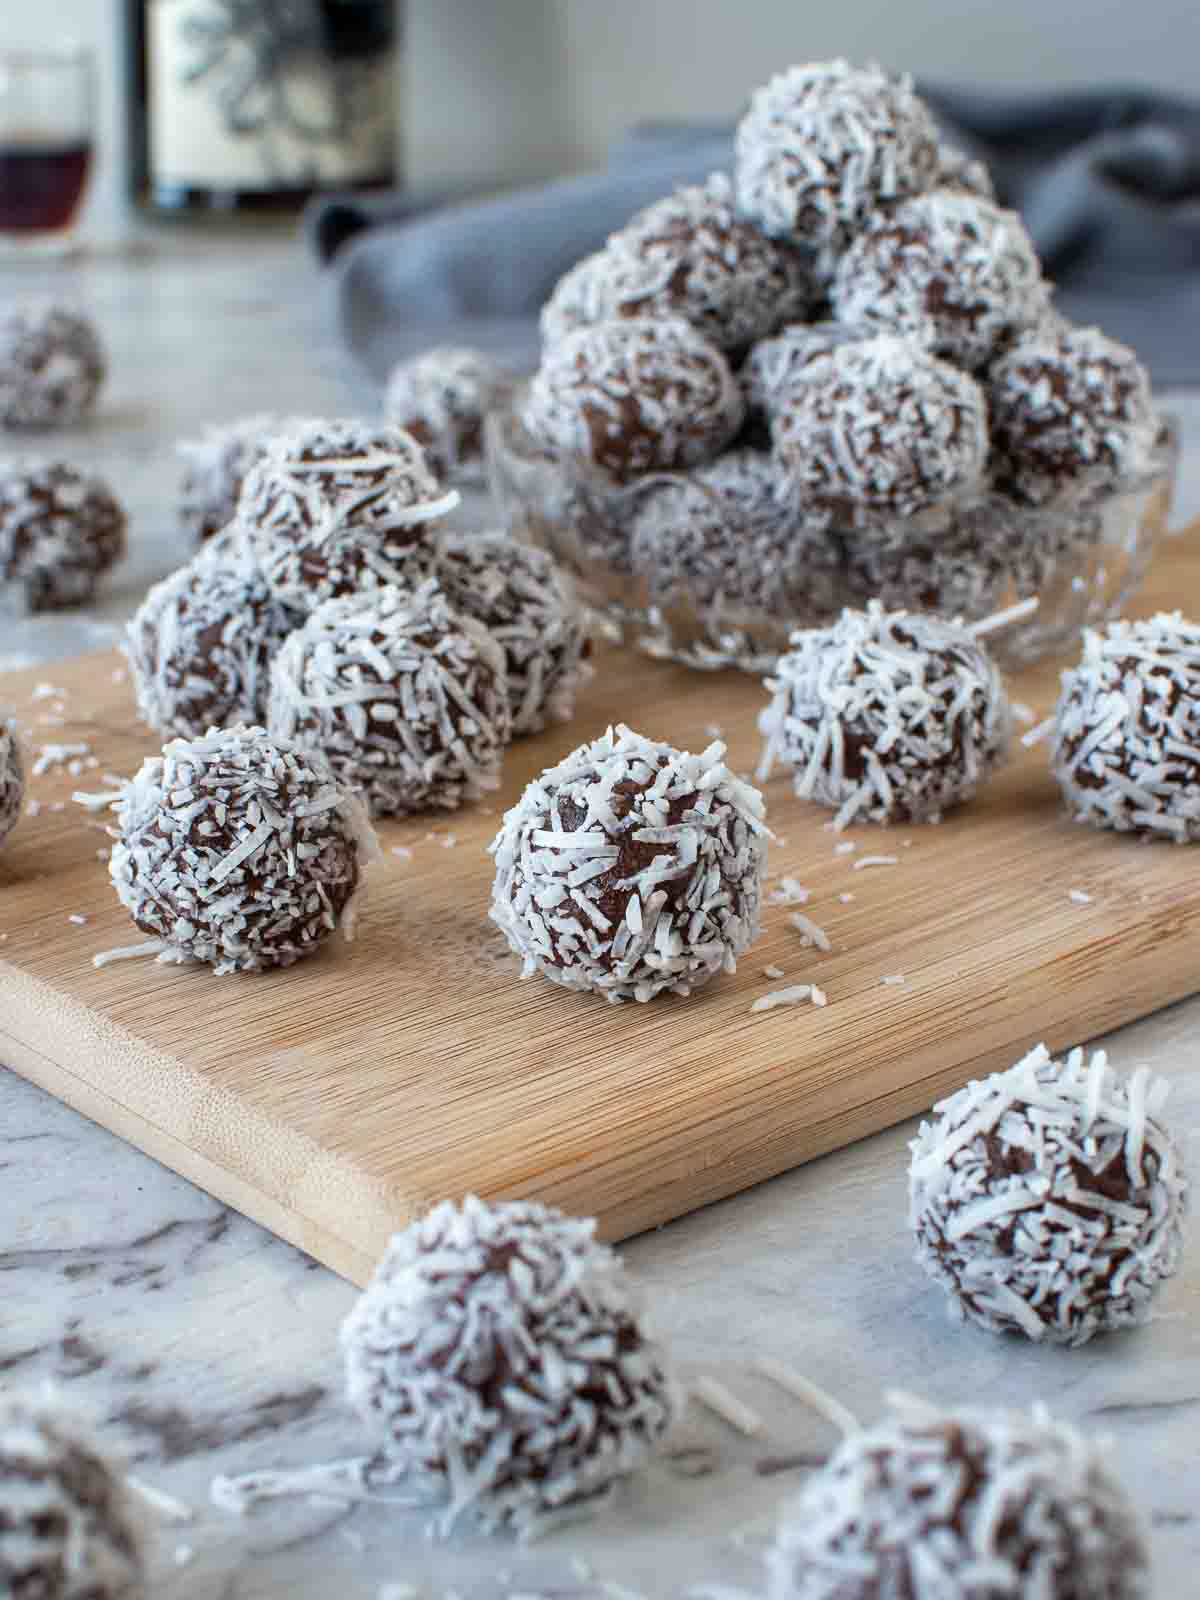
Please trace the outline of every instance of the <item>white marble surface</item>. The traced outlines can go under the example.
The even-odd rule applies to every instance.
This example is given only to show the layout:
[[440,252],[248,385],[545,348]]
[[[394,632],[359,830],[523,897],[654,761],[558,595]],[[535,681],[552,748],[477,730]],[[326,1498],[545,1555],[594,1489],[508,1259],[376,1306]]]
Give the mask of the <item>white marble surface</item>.
[[[0,1068],[0,1387],[51,1383],[94,1415],[140,1476],[193,1508],[192,1522],[162,1525],[156,1544],[154,1593],[172,1600],[252,1600],[255,1596],[376,1597],[384,1584],[412,1584],[427,1600],[497,1600],[516,1593],[623,1600],[615,1585],[658,1600],[707,1581],[758,1588],[762,1548],[778,1505],[831,1442],[827,1426],[752,1375],[753,1357],[769,1354],[790,1362],[870,1419],[888,1388],[906,1388],[943,1401],[1048,1402],[1057,1413],[1115,1436],[1117,1468],[1152,1526],[1158,1597],[1194,1594],[1200,1543],[1200,1246],[1195,1238],[1150,1327],[1072,1352],[1045,1350],[951,1326],[938,1294],[911,1264],[904,1215],[905,1128],[896,1129],[629,1244],[626,1253],[685,1372],[711,1372],[767,1419],[766,1437],[748,1441],[698,1410],[684,1422],[681,1440],[708,1453],[653,1468],[610,1517],[523,1550],[497,1540],[428,1545],[412,1517],[378,1505],[277,1504],[241,1521],[209,1506],[212,1476],[356,1453],[362,1442],[341,1398],[334,1338],[355,1291],[320,1266]],[[204,420],[265,407],[341,410],[359,403],[320,334],[314,285],[299,261],[274,245],[236,261],[210,250],[87,271],[80,286],[103,322],[114,353],[114,378],[101,420],[56,445],[107,472],[134,511],[135,557],[95,621],[26,623],[0,636],[0,655],[45,659],[99,640],[149,579],[180,556],[171,517],[172,439]],[[1121,1065],[1145,1061],[1174,1080],[1171,1120],[1190,1146],[1200,1131],[1200,997],[1122,1031],[1107,1043]],[[703,1478],[683,1475],[698,1460],[712,1468]]]

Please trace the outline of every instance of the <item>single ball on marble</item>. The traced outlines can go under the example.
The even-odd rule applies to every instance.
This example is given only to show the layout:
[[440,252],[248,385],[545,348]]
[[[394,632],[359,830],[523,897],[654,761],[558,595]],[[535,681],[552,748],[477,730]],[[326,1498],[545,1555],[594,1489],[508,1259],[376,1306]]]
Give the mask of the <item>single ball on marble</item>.
[[271,439],[304,426],[304,419],[264,413],[241,418],[226,424],[208,426],[198,438],[178,441],[175,450],[184,467],[180,489],[178,515],[181,527],[194,543],[201,544],[217,535],[233,521],[242,485],[250,468],[263,456]]
[[0,1397],[0,1594],[15,1600],[133,1600],[142,1594],[146,1536],[143,1520],[126,1487],[123,1474],[105,1457],[78,1418],[49,1400],[12,1394]]
[[341,1339],[351,1403],[380,1439],[384,1456],[448,1498],[443,1530],[469,1514],[487,1531],[511,1529],[529,1538],[585,1508],[602,1506],[617,1483],[644,1466],[679,1411],[678,1394],[661,1347],[648,1335],[619,1257],[594,1237],[595,1225],[532,1202],[486,1203],[470,1195],[459,1205],[445,1201],[393,1238],[368,1287],[344,1324]]
[[544,550],[520,543],[501,533],[444,536],[439,542],[437,574],[452,609],[482,625],[504,652],[513,737],[542,731],[550,721],[569,721],[574,714],[577,690],[592,670],[584,662],[590,646],[587,618],[572,579]]
[[102,343],[92,320],[79,309],[42,299],[11,305],[0,314],[0,426],[40,428],[75,423],[91,412],[108,369]]
[[164,737],[198,738],[210,728],[266,721],[270,664],[285,639],[304,619],[280,604],[264,581],[252,544],[236,524],[210,540],[190,563],[150,589],[126,630],[124,649],[131,668],[140,715],[149,726]]
[[619,317],[681,316],[722,351],[737,352],[786,321],[804,318],[817,297],[810,266],[799,251],[769,237],[737,214],[731,180],[717,172],[701,184],[685,186],[643,210],[609,239],[603,251],[579,264],[561,280],[540,316],[543,341],[551,344],[573,328]]
[[815,248],[839,244],[884,201],[898,199],[929,187],[936,177],[939,140],[933,119],[906,76],[892,77],[876,66],[857,68],[842,60],[796,65],[756,90],[736,132],[735,167],[737,201],[742,213],[772,235],[789,237]]
[[885,1419],[848,1437],[783,1511],[768,1558],[768,1600],[886,1600],[937,1595],[942,1600],[985,1600],[1036,1595],[1039,1600],[1149,1600],[1149,1560],[1142,1524],[1099,1448],[1073,1428],[1035,1411],[1033,1415],[971,1407],[943,1409],[906,1396],[893,1396]]
[[404,428],[423,447],[429,464],[438,476],[450,482],[476,483],[483,481],[483,431],[485,415],[505,399],[512,385],[512,373],[481,350],[445,344],[394,365],[387,382],[383,407],[386,418]]
[[963,500],[982,493],[988,454],[987,408],[981,386],[970,376],[904,338],[883,333],[871,339],[855,339],[807,359],[778,401],[770,422],[775,451],[794,478],[807,515],[832,527],[854,528],[917,515],[952,499]]
[[86,603],[95,595],[98,579],[118,563],[126,553],[126,513],[103,480],[58,461],[12,458],[0,463],[0,615],[12,616],[66,609]]
[[864,821],[938,822],[948,809],[968,801],[1007,754],[1011,737],[1011,709],[996,665],[968,628],[937,617],[886,611],[874,600],[865,612],[847,609],[830,628],[797,631],[767,685],[772,697],[758,724],[767,742],[759,776],[767,777],[778,760],[792,772],[796,795],[835,809],[834,829]]
[[264,578],[280,602],[305,613],[328,599],[392,584],[418,581],[431,570],[435,552],[429,528],[458,504],[458,491],[443,491],[416,440],[398,425],[338,419],[306,422],[293,433],[274,436],[262,458],[247,472],[238,501],[236,518],[253,539]]
[[110,854],[109,872],[119,897],[138,927],[161,942],[160,961],[208,963],[220,974],[284,967],[314,953],[340,926],[347,941],[353,937],[363,869],[379,857],[379,848],[360,798],[339,783],[320,752],[299,750],[258,727],[239,726],[169,743],[125,785],[114,805],[121,833]]
[[523,963],[523,977],[538,972],[567,988],[597,992],[611,1001],[647,1001],[666,991],[686,996],[721,972],[730,972],[756,938],[766,851],[763,797],[724,765],[719,741],[695,756],[618,727],[579,749],[528,785],[491,846],[496,863],[491,916]]
[[682,597],[709,614],[732,614],[742,611],[803,621],[822,621],[837,613],[841,595],[841,547],[824,526],[808,523],[791,495],[788,477],[774,457],[751,449],[733,450],[688,473],[650,484],[639,499],[632,525],[631,555],[634,571],[647,580],[652,603],[663,607]]
[[982,367],[1039,324],[1049,303],[1049,293],[1033,243],[1018,216],[974,195],[954,190],[935,190],[908,199],[878,214],[842,254],[829,293],[836,316],[845,322],[909,336],[956,364],[973,370]]
[[1085,629],[1080,664],[1062,673],[1062,687],[1055,714],[1052,761],[1057,780],[1075,819],[1099,827],[1171,839],[1180,844],[1200,842],[1200,626],[1175,613],[1160,613],[1146,620],[1109,622],[1102,630]]
[[0,716],[0,846],[12,831],[20,815],[25,795],[24,765],[15,729],[8,725],[4,718]]
[[1154,408],[1148,374],[1132,350],[1091,327],[1075,327],[1052,315],[1032,334],[995,362],[987,375],[998,485],[1020,502],[1037,506],[1066,498],[1085,499],[1141,479],[1156,469],[1161,422]]
[[537,444],[623,483],[649,472],[693,466],[719,453],[730,442],[743,422],[744,407],[739,387],[723,354],[681,317],[615,319],[579,328],[548,347],[524,397],[521,422]]
[[1036,1342],[1080,1346],[1094,1335],[1147,1322],[1154,1295],[1179,1266],[1188,1193],[1179,1152],[1159,1117],[1169,1086],[1142,1067],[1128,1078],[1110,1071],[1103,1051],[1086,1058],[1081,1048],[1058,1061],[1040,1044],[1013,1067],[972,1083],[938,1104],[910,1146],[910,1220],[917,1239],[917,1261],[946,1290],[953,1315],[992,1332],[1018,1332]]
[[453,609],[439,583],[431,578],[412,590],[389,587],[324,603],[287,639],[272,668],[268,724],[274,735],[322,753],[340,779],[361,792],[374,817],[435,809],[451,810],[498,788],[504,749],[511,737],[511,715],[504,649],[474,618]]

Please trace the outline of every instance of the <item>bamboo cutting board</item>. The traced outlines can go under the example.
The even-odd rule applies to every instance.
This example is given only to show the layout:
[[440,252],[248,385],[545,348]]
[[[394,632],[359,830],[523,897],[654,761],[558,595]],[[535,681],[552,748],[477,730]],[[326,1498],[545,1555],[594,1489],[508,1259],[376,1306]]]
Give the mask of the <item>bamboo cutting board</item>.
[[[276,975],[224,977],[137,960],[94,969],[92,953],[139,939],[108,884],[98,820],[68,802],[73,789],[102,787],[102,772],[129,773],[155,744],[135,720],[130,687],[115,656],[94,656],[0,679],[0,701],[13,704],[33,759],[45,745],[85,745],[98,766],[73,775],[60,763],[29,783],[39,813],[23,817],[0,858],[0,1060],[349,1277],[363,1282],[391,1231],[436,1199],[465,1191],[536,1198],[599,1217],[606,1236],[623,1237],[731,1193],[915,1113],[969,1077],[1006,1065],[1035,1041],[1066,1047],[1184,996],[1200,985],[1200,855],[1100,834],[1066,821],[1042,749],[1024,753],[974,804],[937,827],[855,828],[855,853],[838,853],[824,812],[794,800],[782,774],[766,786],[770,822],[781,838],[769,865],[812,891],[805,911],[829,933],[832,954],[803,948],[785,905],[766,907],[763,937],[737,971],[690,998],[616,1007],[533,980],[525,983],[486,917],[491,875],[486,849],[503,808],[535,773],[615,719],[693,749],[722,727],[738,771],[754,767],[761,686],[736,674],[708,677],[625,653],[607,652],[571,726],[514,746],[494,806],[382,827],[387,862],[377,870],[358,939]],[[1139,609],[1200,609],[1200,541],[1173,540],[1159,559]],[[829,1005],[750,1013],[751,1001],[776,986],[812,980],[826,990]],[[1012,693],[1042,717],[1054,703],[1055,665],[1017,677]],[[866,854],[895,855],[897,864],[854,869]]]

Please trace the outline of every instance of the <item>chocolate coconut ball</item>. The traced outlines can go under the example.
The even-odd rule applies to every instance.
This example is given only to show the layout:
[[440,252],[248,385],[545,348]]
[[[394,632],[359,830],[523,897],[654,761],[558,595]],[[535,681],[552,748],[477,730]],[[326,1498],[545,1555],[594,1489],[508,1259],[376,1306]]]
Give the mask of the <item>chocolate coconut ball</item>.
[[1100,1333],[1141,1324],[1149,1318],[1154,1295],[1179,1266],[1188,1189],[1178,1149],[1158,1117],[1169,1086],[1142,1067],[1128,1079],[1109,1070],[1103,1051],[1086,1058],[1081,1048],[1058,1061],[1040,1044],[1012,1068],[971,1084],[935,1106],[935,1120],[923,1124],[911,1146],[910,1219],[917,1238],[917,1260],[947,1292],[952,1315],[993,1332],[1015,1332],[1038,1342],[1078,1346]]
[[809,518],[842,528],[854,528],[916,515],[951,499],[962,500],[982,492],[988,451],[987,410],[982,390],[972,377],[899,336],[882,334],[872,339],[848,341],[806,361],[777,404],[770,424],[776,452],[793,477]]
[[970,799],[1007,753],[1011,735],[1011,710],[996,666],[968,629],[936,617],[887,612],[873,600],[865,612],[847,609],[831,628],[796,631],[767,686],[773,697],[759,722],[767,742],[759,777],[767,777],[777,759],[792,771],[796,795],[836,809],[835,829],[864,821],[938,822],[945,811]]
[[826,321],[812,324],[798,323],[785,326],[775,336],[759,341],[750,348],[738,373],[748,410],[755,409],[769,417],[785,403],[792,387],[815,357],[827,355],[840,346],[873,338],[876,330],[860,328],[837,322]]
[[17,821],[21,811],[25,793],[24,768],[19,745],[15,731],[0,717],[0,846],[4,843]]
[[552,452],[598,469],[620,483],[645,473],[695,465],[721,452],[742,424],[744,408],[740,390],[722,353],[680,317],[614,319],[575,330],[547,349],[525,396],[521,419],[533,439]]
[[381,1440],[382,1453],[417,1484],[443,1490],[448,1498],[443,1531],[469,1514],[486,1530],[512,1529],[527,1537],[552,1526],[558,1514],[602,1504],[618,1482],[644,1466],[677,1414],[677,1393],[661,1349],[647,1333],[619,1256],[594,1239],[595,1225],[532,1202],[486,1203],[469,1194],[460,1205],[445,1201],[392,1239],[369,1285],[343,1326],[341,1339],[351,1403]]
[[97,580],[125,556],[127,515],[104,481],[62,463],[15,457],[0,464],[0,615],[12,616],[65,609],[88,602],[96,592]]
[[144,1532],[121,1473],[103,1455],[76,1418],[49,1400],[11,1395],[0,1397],[0,1594],[15,1600],[135,1600],[143,1591]]
[[361,792],[374,816],[456,808],[498,787],[504,747],[511,737],[511,715],[504,649],[480,623],[452,608],[438,582],[431,578],[414,589],[385,588],[324,603],[287,639],[272,668],[269,723],[273,735],[323,753],[340,779]]
[[988,374],[988,394],[997,461],[996,476],[1001,487],[1019,501],[1035,506],[1062,499],[1086,499],[1142,478],[1155,469],[1160,422],[1153,405],[1148,374],[1131,350],[1092,327],[1074,327],[1051,317],[1040,330],[995,362]]
[[504,652],[513,737],[541,731],[550,721],[568,721],[574,715],[576,692],[590,671],[583,662],[590,645],[586,616],[571,578],[545,551],[518,542],[501,533],[447,536],[439,544],[438,575],[452,609],[482,625]]
[[458,504],[458,491],[443,491],[416,440],[399,426],[338,419],[307,422],[294,432],[274,437],[262,459],[247,473],[238,502],[237,519],[253,539],[264,578],[279,601],[297,611],[310,611],[324,600],[396,583],[418,581],[431,570],[435,550],[428,529]]
[[987,363],[1040,323],[1050,299],[1032,241],[1017,214],[964,191],[936,190],[909,198],[875,217],[842,254],[829,292],[835,314],[846,322],[909,336],[958,365],[974,370]]
[[740,211],[770,234],[794,239],[815,248],[838,245],[882,204],[928,188],[936,176],[939,144],[935,123],[907,77],[890,77],[875,65],[856,69],[843,60],[794,66],[756,91],[736,133],[736,193]]
[[125,650],[134,680],[140,716],[163,737],[198,738],[211,727],[265,723],[271,662],[286,637],[304,620],[281,605],[266,584],[247,536],[236,525],[209,542],[189,564],[151,588],[126,630]]
[[540,775],[507,814],[491,850],[497,861],[491,915],[523,963],[523,977],[538,972],[567,988],[595,991],[613,1001],[650,999],[666,990],[685,996],[722,971],[729,971],[758,935],[758,918],[766,850],[762,797],[723,765],[724,746],[716,742],[696,756],[618,727]]
[[885,1420],[846,1438],[826,1465],[784,1509],[768,1559],[770,1600],[1016,1600],[1148,1600],[1149,1560],[1139,1520],[1099,1449],[1072,1428],[1042,1416],[964,1407],[946,1411],[905,1396],[893,1396]]
[[1052,765],[1064,796],[1076,819],[1099,827],[1171,839],[1178,843],[1200,842],[1200,626],[1176,614],[1160,614],[1143,621],[1109,623],[1102,631],[1086,629],[1080,665],[1064,673],[1055,717]]
[[798,251],[771,239],[736,213],[732,184],[725,174],[712,174],[704,184],[684,187],[638,213],[624,228],[610,237],[606,249],[565,276],[542,312],[542,338],[549,344],[571,328],[620,317],[647,318],[677,316],[689,322],[719,349],[735,353],[788,320],[804,317],[817,296],[809,265]]
[[481,482],[483,477],[483,425],[485,416],[507,396],[513,379],[509,372],[481,350],[459,346],[438,346],[393,367],[384,396],[384,415],[416,439],[425,452],[429,465],[440,478],[453,482]]
[[114,803],[121,833],[111,852],[109,871],[118,895],[139,928],[161,942],[160,961],[209,963],[217,974],[285,967],[314,952],[340,925],[347,940],[353,937],[361,870],[378,856],[378,846],[361,800],[338,782],[320,752],[299,750],[259,728],[240,726],[166,744],[160,757],[149,758]]
[[201,544],[217,535],[233,521],[243,481],[251,467],[263,456],[270,441],[280,433],[289,433],[304,425],[304,419],[283,417],[265,413],[238,419],[231,423],[207,427],[199,438],[180,441],[175,448],[184,468],[180,489],[179,522],[195,544]]
[[97,331],[90,318],[80,310],[44,299],[13,305],[0,314],[0,426],[42,428],[74,423],[92,411],[106,372],[106,357]]
[[632,524],[631,554],[634,571],[647,579],[652,604],[665,606],[682,597],[703,611],[719,613],[745,611],[799,620],[823,620],[836,613],[840,602],[840,547],[823,526],[808,524],[794,501],[787,475],[773,457],[750,449],[731,451],[688,474],[649,485],[639,500]]

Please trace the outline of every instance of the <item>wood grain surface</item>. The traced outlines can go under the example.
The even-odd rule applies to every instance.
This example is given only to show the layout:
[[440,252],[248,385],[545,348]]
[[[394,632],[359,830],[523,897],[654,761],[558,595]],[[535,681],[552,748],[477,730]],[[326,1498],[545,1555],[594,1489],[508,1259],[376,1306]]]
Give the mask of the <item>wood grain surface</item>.
[[[465,1191],[536,1198],[599,1217],[607,1237],[626,1237],[909,1116],[968,1078],[1004,1065],[1037,1040],[1064,1047],[1155,1009],[1200,987],[1200,872],[1192,850],[1105,835],[1073,825],[1063,814],[1043,749],[1023,752],[975,803],[937,827],[853,828],[854,853],[838,853],[826,812],[795,800],[782,773],[766,786],[770,822],[779,836],[768,870],[796,877],[812,894],[804,909],[830,936],[832,953],[803,948],[786,906],[767,905],[762,938],[736,972],[692,996],[617,1007],[534,979],[524,983],[487,915],[491,873],[486,849],[505,807],[536,772],[615,719],[693,749],[720,727],[738,771],[754,768],[762,687],[738,675],[703,676],[628,653],[603,651],[574,723],[513,747],[495,804],[381,827],[386,862],[375,871],[358,938],[279,974],[224,977],[137,960],[94,969],[93,953],[140,939],[114,896],[102,859],[105,818],[70,804],[72,790],[103,788],[102,773],[129,774],[156,743],[135,718],[131,688],[116,656],[99,655],[0,678],[0,702],[13,705],[32,763],[47,745],[84,745],[98,764],[74,775],[60,762],[29,782],[37,814],[24,816],[0,856],[0,1060],[354,1280],[364,1281],[390,1232],[434,1200]],[[1200,539],[1183,536],[1164,548],[1136,610],[1200,609]],[[811,980],[826,992],[829,1004],[750,1013],[751,1001],[773,988]],[[1040,717],[1053,706],[1058,663],[1016,676],[1011,691]],[[895,855],[896,865],[854,868],[865,854]]]

